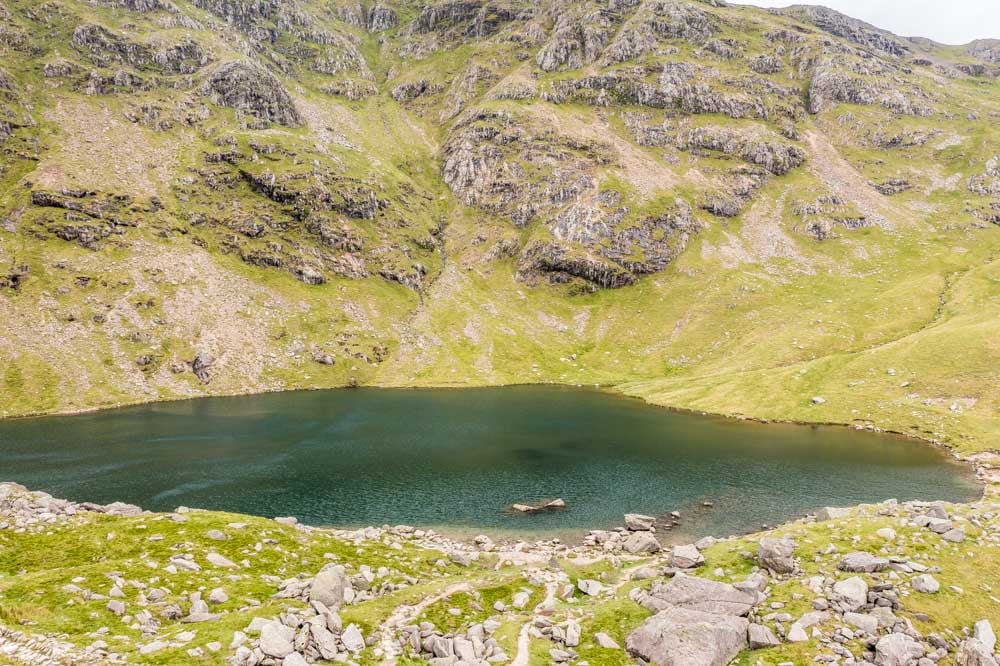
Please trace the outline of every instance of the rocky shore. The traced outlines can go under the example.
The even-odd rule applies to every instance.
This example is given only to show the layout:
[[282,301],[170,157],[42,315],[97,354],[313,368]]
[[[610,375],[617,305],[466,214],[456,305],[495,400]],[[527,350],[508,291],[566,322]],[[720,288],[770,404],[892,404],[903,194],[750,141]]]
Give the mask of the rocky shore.
[[[1000,562],[1000,503],[887,502],[851,508],[828,508],[767,533],[662,546],[652,516],[629,514],[618,529],[590,532],[579,546],[554,540],[493,542],[486,534],[466,542],[407,526],[339,530],[302,526],[293,518],[263,519],[179,508],[173,513],[153,514],[131,505],[75,503],[6,482],[0,488],[0,655],[24,664],[225,663],[237,666],[319,663],[542,664],[727,664],[742,654],[744,663],[781,664],[807,663],[988,666],[997,664],[995,632],[1000,606],[996,585]],[[70,566],[51,550],[56,544],[79,565]]]

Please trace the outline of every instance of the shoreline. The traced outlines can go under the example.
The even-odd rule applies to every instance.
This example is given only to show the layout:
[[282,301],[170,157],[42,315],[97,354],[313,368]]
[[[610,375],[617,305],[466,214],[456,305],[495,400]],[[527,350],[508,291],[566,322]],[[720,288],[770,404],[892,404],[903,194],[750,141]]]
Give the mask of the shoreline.
[[839,421],[805,420],[788,418],[765,418],[739,413],[709,411],[653,402],[643,397],[625,392],[619,388],[642,380],[632,378],[602,384],[549,382],[529,382],[450,384],[424,384],[420,385],[385,383],[354,385],[319,386],[212,393],[193,396],[156,398],[74,409],[30,412],[0,417],[0,422],[53,417],[77,416],[157,404],[165,404],[208,399],[219,399],[249,397],[286,393],[326,391],[385,390],[466,390],[523,387],[547,387],[592,390],[638,401],[648,406],[667,410],[671,412],[762,424],[832,427],[890,435],[911,441],[927,444],[949,452],[954,459],[964,462],[974,462],[976,456],[988,455],[1000,457],[1000,446],[969,454],[962,455],[946,442],[933,438],[889,428],[883,428],[873,423],[872,427],[860,427],[854,423]]

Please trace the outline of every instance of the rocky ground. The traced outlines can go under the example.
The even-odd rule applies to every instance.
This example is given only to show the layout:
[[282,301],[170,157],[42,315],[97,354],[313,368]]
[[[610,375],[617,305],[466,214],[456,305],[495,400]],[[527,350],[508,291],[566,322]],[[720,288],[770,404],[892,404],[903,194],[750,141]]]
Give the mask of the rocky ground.
[[0,485],[0,656],[14,664],[225,663],[240,666],[334,662],[364,664],[681,664],[688,665],[837,663],[841,664],[990,666],[998,663],[995,628],[1000,612],[1000,509],[990,489],[982,501],[965,505],[891,501],[851,508],[830,508],[765,533],[719,539],[706,536],[693,544],[663,544],[657,534],[658,517],[630,514],[619,529],[589,532],[582,543],[495,541],[483,534],[468,543],[407,526],[338,530],[302,526],[293,518],[264,519],[181,508],[159,515],[120,503],[105,506],[73,503],[5,482]]

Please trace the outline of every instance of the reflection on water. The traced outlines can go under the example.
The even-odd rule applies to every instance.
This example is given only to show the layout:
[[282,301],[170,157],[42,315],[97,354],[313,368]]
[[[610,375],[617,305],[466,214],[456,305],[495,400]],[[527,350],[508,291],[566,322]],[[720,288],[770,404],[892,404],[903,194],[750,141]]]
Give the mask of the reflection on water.
[[[548,386],[453,390],[363,390],[284,393],[166,403],[67,417],[51,417],[0,422],[0,477],[76,500],[132,502],[157,511],[184,505],[262,515],[294,515],[307,523],[346,525],[401,523],[524,532],[539,530],[580,530],[619,524],[625,511],[661,514],[678,509],[685,513],[685,533],[722,535],[794,517],[820,506],[877,501],[887,498],[969,500],[979,493],[968,472],[932,447],[893,437],[836,428],[750,423],[675,413],[597,391]],[[567,511],[523,516],[503,511],[510,503],[562,497],[570,504]],[[701,507],[703,500],[713,500],[713,509]]]

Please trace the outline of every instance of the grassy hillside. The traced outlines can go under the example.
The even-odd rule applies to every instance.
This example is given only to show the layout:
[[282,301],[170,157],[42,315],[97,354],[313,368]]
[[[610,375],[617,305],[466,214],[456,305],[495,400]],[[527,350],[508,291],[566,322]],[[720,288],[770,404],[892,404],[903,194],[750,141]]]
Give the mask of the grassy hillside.
[[832,422],[897,430],[948,444],[963,454],[993,448],[1000,432],[997,253],[1000,249],[1000,68],[982,46],[950,47],[892,36],[842,16],[678,1],[609,8],[595,3],[390,3],[371,7],[342,2],[60,0],[43,10],[33,2],[2,0],[0,45],[0,416],[15,416],[202,395],[365,384],[413,386],[556,382],[611,385],[659,404],[759,418]]

